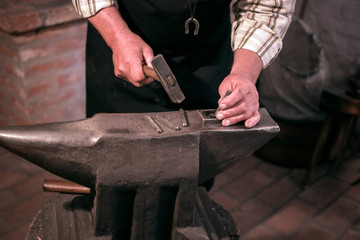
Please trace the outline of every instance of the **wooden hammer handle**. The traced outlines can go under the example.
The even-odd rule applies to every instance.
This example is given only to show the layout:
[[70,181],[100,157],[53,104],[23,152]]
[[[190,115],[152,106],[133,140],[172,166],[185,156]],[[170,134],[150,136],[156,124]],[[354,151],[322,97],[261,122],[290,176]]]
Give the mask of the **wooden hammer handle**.
[[158,78],[158,77],[154,69],[146,65],[143,65],[143,71],[145,76],[156,80],[159,81],[161,81]]

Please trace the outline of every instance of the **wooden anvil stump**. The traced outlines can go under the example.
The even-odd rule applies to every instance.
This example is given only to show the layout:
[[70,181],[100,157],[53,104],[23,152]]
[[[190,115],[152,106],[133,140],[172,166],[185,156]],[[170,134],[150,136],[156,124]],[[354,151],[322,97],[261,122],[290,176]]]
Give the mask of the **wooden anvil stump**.
[[185,111],[189,126],[185,126],[183,112],[174,111],[157,113],[115,114],[98,114],[91,118],[77,121],[0,128],[0,145],[12,152],[41,167],[59,176],[92,189],[90,195],[75,195],[62,194],[44,199],[43,207],[33,221],[28,233],[27,239],[176,239],[236,239],[237,229],[233,227],[233,234],[226,229],[219,213],[219,207],[210,200],[205,190],[197,186],[216,176],[236,162],[249,156],[278,133],[279,128],[264,109],[260,109],[261,119],[255,128],[247,129],[241,124],[228,127],[221,126],[220,122],[208,115],[209,110]]

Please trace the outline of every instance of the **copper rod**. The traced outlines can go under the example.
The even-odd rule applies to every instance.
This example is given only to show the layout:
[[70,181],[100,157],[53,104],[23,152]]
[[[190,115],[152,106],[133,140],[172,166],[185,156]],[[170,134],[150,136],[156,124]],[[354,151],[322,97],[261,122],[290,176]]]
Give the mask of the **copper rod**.
[[83,194],[90,194],[90,188],[68,181],[62,180],[53,180],[45,179],[43,182],[43,190],[47,192],[59,192],[64,193]]

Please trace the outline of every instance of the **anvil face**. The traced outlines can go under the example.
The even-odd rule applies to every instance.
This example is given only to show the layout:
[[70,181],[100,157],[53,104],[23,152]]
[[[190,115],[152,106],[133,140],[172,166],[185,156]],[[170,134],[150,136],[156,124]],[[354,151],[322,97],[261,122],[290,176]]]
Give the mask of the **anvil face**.
[[102,168],[123,169],[129,169],[133,172],[153,171],[146,168],[147,160],[153,165],[169,164],[173,167],[185,158],[190,149],[200,149],[200,165],[205,166],[207,172],[215,173],[211,176],[203,177],[210,174],[200,171],[199,175],[200,183],[214,177],[235,161],[251,154],[274,136],[279,131],[279,127],[270,117],[265,109],[259,109],[262,117],[260,122],[253,128],[247,129],[241,124],[228,127],[224,127],[219,124],[205,124],[200,120],[198,111],[186,111],[190,126],[182,127],[180,113],[176,111],[171,112],[153,113],[146,114],[152,116],[158,115],[174,125],[181,126],[181,130],[175,131],[161,124],[164,133],[156,133],[143,114],[98,114],[91,118],[77,121],[0,128],[0,145],[22,156],[29,161],[55,174],[86,186],[93,184],[92,180],[95,176],[97,171]]
[[[94,228],[96,235],[106,235],[113,234],[115,226],[121,224],[125,226],[124,220],[114,216],[115,212],[119,215],[127,215],[118,209],[120,203],[131,201],[135,203],[131,214],[146,220],[144,224],[137,223],[137,229],[130,225],[133,233],[138,235],[133,239],[141,239],[143,234],[153,234],[145,224],[153,224],[159,202],[159,196],[170,196],[174,212],[168,216],[173,229],[186,227],[193,224],[193,210],[195,199],[194,194],[198,185],[216,176],[237,161],[247,157],[272,138],[279,131],[279,127],[270,117],[265,109],[260,109],[261,119],[255,128],[247,129],[241,124],[223,128],[220,123],[206,124],[200,120],[198,111],[186,111],[189,127],[183,127],[181,113],[176,111],[144,114],[98,114],[91,118],[78,121],[9,127],[0,129],[0,145],[33,163],[59,176],[91,188],[94,195],[92,211],[95,219]],[[166,120],[168,124],[155,121],[162,130],[160,134],[146,116],[156,120],[156,116]],[[133,200],[123,199],[124,194]],[[175,129],[170,126],[180,126],[181,129]]]

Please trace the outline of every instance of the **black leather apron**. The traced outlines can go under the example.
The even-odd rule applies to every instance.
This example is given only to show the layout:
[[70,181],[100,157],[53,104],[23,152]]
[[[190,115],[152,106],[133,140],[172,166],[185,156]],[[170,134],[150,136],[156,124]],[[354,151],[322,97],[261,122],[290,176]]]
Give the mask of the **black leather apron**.
[[195,36],[191,34],[185,35],[184,25],[186,20],[190,17],[189,4],[194,4],[193,0],[189,1],[183,0],[153,0],[149,1],[139,0],[119,0],[119,11],[128,24],[132,31],[144,39],[153,49],[155,55],[161,53],[171,68],[186,98],[182,104],[173,104],[159,83],[155,82],[139,88],[125,81],[114,76],[111,50],[93,26],[89,23],[88,30],[86,56],[86,83],[87,99],[86,104],[88,117],[100,112],[107,112],[111,113],[118,112],[150,112],[176,110],[180,108],[193,109],[216,108],[219,97],[217,88],[223,79],[230,72],[233,56],[230,45],[230,32],[229,1],[215,0],[197,0],[196,8],[194,16],[200,23],[199,35]]

